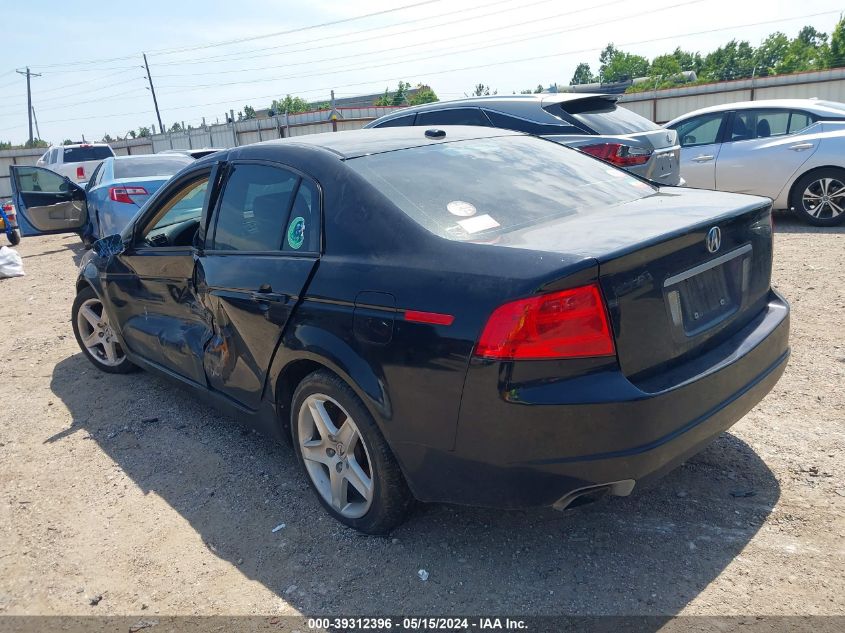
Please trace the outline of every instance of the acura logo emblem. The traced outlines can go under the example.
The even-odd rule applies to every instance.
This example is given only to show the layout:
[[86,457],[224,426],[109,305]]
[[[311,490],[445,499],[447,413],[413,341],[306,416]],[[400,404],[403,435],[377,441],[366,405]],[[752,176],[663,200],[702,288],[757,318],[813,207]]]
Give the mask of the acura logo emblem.
[[713,226],[708,232],[705,239],[707,250],[711,253],[715,253],[721,248],[721,232],[719,226]]

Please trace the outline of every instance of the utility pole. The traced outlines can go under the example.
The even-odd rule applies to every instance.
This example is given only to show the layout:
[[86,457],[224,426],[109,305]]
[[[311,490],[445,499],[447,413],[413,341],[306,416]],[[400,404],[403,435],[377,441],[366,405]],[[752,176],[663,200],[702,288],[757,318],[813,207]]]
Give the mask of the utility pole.
[[163,131],[164,129],[157,101],[152,79],[149,68],[147,58],[145,53],[143,53],[143,57],[148,79],[149,84],[159,125],[159,128]]
[[41,138],[40,133],[40,132],[34,107],[34,105],[31,109],[32,114],[34,122],[36,133],[38,138]]
[[33,134],[33,114],[31,94],[31,87],[30,80],[31,76],[41,76],[40,74],[31,72],[29,67],[26,67],[26,71],[16,70],[17,74],[25,75],[27,80],[27,92],[28,110],[29,132],[29,145],[32,146],[34,141]]

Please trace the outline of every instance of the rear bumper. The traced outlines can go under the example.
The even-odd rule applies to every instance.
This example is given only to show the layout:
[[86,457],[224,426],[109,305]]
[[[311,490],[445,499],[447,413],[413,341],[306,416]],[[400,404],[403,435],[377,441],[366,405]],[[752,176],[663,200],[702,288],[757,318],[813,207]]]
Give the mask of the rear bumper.
[[[703,449],[709,442],[740,419],[770,391],[784,371],[788,359],[789,307],[774,291],[764,311],[737,334],[695,360],[691,367],[676,368],[669,377],[660,375],[648,384],[634,385],[615,367],[554,381],[514,382],[507,364],[474,362],[468,370],[454,450],[446,453],[408,445],[395,447],[415,494],[422,500],[502,507],[552,505],[576,490],[618,482],[643,482],[663,474]],[[625,494],[630,485],[616,486],[616,494]]]

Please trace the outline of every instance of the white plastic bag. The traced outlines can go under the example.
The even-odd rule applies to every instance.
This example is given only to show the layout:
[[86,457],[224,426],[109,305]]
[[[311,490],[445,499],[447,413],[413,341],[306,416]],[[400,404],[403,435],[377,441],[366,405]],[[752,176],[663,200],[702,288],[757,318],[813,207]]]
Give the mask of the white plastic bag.
[[24,276],[24,273],[21,256],[15,250],[3,245],[0,249],[0,278],[6,278]]

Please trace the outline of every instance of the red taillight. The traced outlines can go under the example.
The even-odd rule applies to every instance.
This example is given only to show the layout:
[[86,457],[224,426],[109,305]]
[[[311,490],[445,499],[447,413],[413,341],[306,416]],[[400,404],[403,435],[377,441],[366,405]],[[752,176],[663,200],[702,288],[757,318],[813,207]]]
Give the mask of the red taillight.
[[84,166],[78,166],[76,170],[76,175],[77,179],[82,179],[85,177]]
[[116,202],[127,203],[134,203],[130,196],[135,195],[147,195],[147,191],[142,187],[124,187],[111,187],[109,190],[109,195],[110,199]]
[[577,148],[582,151],[614,165],[622,167],[641,165],[647,163],[651,157],[653,151],[632,147],[618,143],[603,143],[592,145],[584,146]]
[[606,356],[614,355],[615,349],[601,292],[596,283],[585,286],[507,303],[496,309],[487,322],[475,350],[475,356],[494,359],[543,359]]

